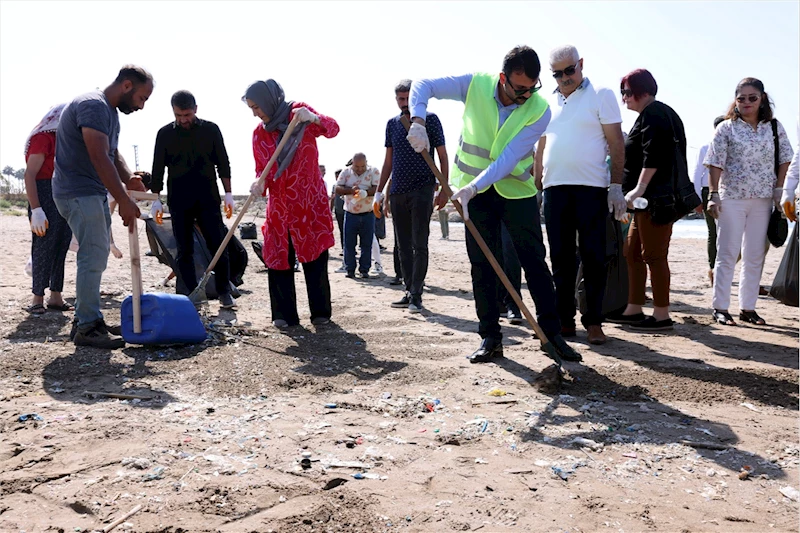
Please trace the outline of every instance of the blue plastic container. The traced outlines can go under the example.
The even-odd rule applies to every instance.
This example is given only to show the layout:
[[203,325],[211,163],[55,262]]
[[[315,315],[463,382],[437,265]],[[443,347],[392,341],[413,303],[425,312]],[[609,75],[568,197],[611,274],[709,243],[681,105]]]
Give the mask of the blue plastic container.
[[207,338],[205,329],[194,306],[187,296],[162,293],[156,294],[142,294],[141,301],[142,332],[138,334],[133,332],[133,321],[132,296],[128,296],[122,303],[121,316],[122,336],[126,342],[134,344],[189,344],[202,342]]

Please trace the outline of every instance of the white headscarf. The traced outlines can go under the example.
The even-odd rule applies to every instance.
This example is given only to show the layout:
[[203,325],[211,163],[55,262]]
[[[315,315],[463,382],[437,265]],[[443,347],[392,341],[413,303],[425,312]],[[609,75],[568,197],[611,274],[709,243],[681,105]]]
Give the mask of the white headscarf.
[[29,133],[25,143],[24,155],[27,157],[31,139],[36,134],[48,132],[55,132],[57,129],[62,115],[68,104],[60,104],[51,108],[36,127]]

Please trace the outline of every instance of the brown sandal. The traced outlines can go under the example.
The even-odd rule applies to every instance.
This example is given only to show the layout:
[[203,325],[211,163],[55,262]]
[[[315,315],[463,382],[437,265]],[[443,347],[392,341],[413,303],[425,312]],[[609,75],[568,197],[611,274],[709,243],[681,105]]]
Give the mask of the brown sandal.
[[746,311],[742,310],[744,311],[740,311],[739,318],[742,321],[756,325],[766,325],[765,320],[761,317],[754,311]]

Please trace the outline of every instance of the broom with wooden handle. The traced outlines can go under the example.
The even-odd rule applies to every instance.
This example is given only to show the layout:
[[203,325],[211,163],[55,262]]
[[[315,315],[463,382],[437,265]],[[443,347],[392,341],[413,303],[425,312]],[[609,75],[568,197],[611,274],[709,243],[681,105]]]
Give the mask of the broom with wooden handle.
[[[218,249],[205,271],[203,276],[196,287],[188,297],[195,304],[201,303],[207,299],[205,288],[209,280],[215,266],[228,244],[240,222],[250,205],[258,197],[251,192]],[[295,128],[300,122],[295,115],[289,124],[282,138],[261,174],[259,178],[259,183],[263,186],[267,176],[292,133]]]
[[[444,194],[449,198],[459,214],[464,220],[465,225],[472,235],[511,297],[525,317],[538,338],[542,342],[542,347],[552,359],[556,362],[555,371],[546,368],[541,375],[547,380],[556,380],[560,382],[560,369],[563,363],[556,349],[548,339],[519,295],[471,220],[465,219],[461,204],[456,200],[451,199],[452,193],[447,180],[436,166],[427,149],[420,153],[436,177],[442,189],[440,194]],[[403,116],[400,121],[408,132],[410,123],[407,117]],[[553,377],[554,372],[557,377]]]

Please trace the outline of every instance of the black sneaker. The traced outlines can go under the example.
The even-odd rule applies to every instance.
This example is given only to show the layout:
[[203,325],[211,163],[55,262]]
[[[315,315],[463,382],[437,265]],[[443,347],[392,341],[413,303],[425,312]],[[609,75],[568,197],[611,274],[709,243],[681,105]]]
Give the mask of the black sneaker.
[[109,335],[100,324],[95,324],[85,331],[78,330],[74,338],[74,342],[76,346],[86,346],[110,350],[122,348],[127,344],[121,337]]
[[396,308],[407,308],[411,303],[411,297],[409,293],[406,293],[400,300],[391,303],[391,307]]
[[399,277],[396,277],[392,279],[389,284],[395,286],[403,284],[403,279]]
[[368,272],[359,272],[358,277],[362,279],[370,279],[371,277]]
[[231,309],[236,307],[237,303],[230,293],[225,294],[221,294],[218,296],[221,308],[226,309]]
[[121,326],[116,325],[114,326],[110,326],[105,323],[102,319],[98,325],[101,332],[107,334],[118,336],[122,335]]
[[346,275],[346,277],[351,279],[355,279],[355,273],[353,272],[347,272]]
[[512,309],[508,309],[507,314],[507,318],[510,324],[515,325],[521,325],[523,322],[521,312],[518,310]]
[[408,308],[409,312],[414,313],[420,313],[423,309],[421,296],[412,296],[409,303]]

